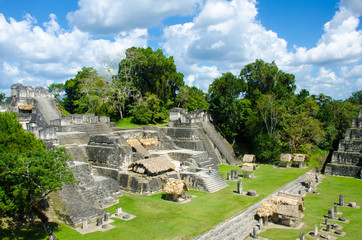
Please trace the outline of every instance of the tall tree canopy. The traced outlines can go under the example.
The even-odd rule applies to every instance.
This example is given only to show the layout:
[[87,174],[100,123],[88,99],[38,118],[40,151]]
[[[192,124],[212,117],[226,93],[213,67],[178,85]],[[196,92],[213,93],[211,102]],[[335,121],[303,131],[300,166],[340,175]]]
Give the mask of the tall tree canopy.
[[158,98],[165,102],[170,101],[168,100],[174,101],[178,92],[183,85],[184,87],[183,74],[178,72],[172,56],[167,58],[160,49],[153,51],[151,47],[145,48],[139,48],[133,47],[126,50],[126,58],[119,63],[119,80],[129,82],[130,80],[133,84],[140,92],[143,96],[148,92],[157,95]]
[[276,95],[277,98],[285,98],[293,96],[296,88],[295,83],[295,79],[294,75],[286,73],[278,69],[278,68],[275,62],[269,63],[264,62],[263,60],[258,59],[253,63],[251,63],[245,66],[241,71],[239,77],[246,82],[247,86],[246,96],[250,99],[255,99],[261,94],[271,94]]
[[302,89],[298,94],[293,93],[296,89],[294,76],[279,70],[274,62],[268,63],[258,59],[256,61],[245,66],[237,77],[230,73],[224,73],[221,78],[216,78],[210,86],[208,95],[209,109],[213,114],[217,127],[229,142],[234,144],[235,149],[243,153],[251,152],[257,155],[258,159],[262,161],[276,161],[279,157],[280,153],[287,152],[293,153],[297,152],[310,154],[319,149],[329,151],[334,143],[335,148],[339,140],[344,137],[345,130],[350,126],[352,118],[357,116],[362,91],[355,92],[347,101],[337,101],[322,94],[318,96],[310,95],[306,89]]
[[194,86],[191,87],[187,85],[186,85],[182,87],[181,88],[178,95],[179,96],[177,100],[178,104],[178,106],[186,109],[190,112],[195,111],[193,110],[201,109],[208,110],[208,103],[206,100],[206,94],[200,89]]
[[17,121],[17,117],[15,113],[0,113],[0,216],[8,216],[19,220],[23,220],[34,213],[44,220],[45,215],[36,207],[40,200],[45,199],[50,193],[60,189],[63,183],[75,184],[72,172],[67,169],[66,161],[70,158],[65,153],[65,149],[58,148],[48,152],[45,145],[42,140],[35,138],[34,134],[24,131],[21,124]]
[[223,74],[220,78],[216,78],[209,88],[208,99],[210,105],[209,109],[213,114],[214,119],[221,134],[230,141],[234,141],[235,138],[240,132],[242,113],[241,104],[239,99],[244,89],[245,85],[243,81],[239,79],[234,75],[230,72]]

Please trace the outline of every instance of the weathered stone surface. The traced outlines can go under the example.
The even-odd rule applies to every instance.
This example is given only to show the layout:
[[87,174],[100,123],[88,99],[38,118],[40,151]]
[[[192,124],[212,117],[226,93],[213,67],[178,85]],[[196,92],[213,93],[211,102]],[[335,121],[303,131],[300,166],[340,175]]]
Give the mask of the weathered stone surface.
[[117,138],[113,136],[107,135],[94,135],[96,136],[91,136],[87,147],[87,153],[90,161],[99,166],[103,166],[117,168],[124,166],[129,164],[132,154],[132,150],[130,146],[124,142],[121,138]]
[[334,219],[334,212],[333,208],[329,208],[328,213],[328,218],[333,219]]
[[344,195],[339,195],[339,204],[340,206],[344,206]]
[[345,139],[340,141],[338,151],[333,153],[331,163],[326,164],[325,173],[326,174],[341,176],[347,176],[352,177],[361,178],[362,166],[362,123],[362,108],[360,108],[359,117],[354,119],[352,122],[352,128],[346,130]]
[[301,233],[300,234],[299,240],[305,240],[305,233],[303,232]]
[[314,230],[313,235],[316,236],[318,235],[318,226],[317,223],[314,227]]
[[256,196],[256,191],[254,190],[248,190],[247,193],[247,195],[252,196]]
[[347,220],[346,219],[345,217],[339,217],[338,220],[343,221],[343,222]]

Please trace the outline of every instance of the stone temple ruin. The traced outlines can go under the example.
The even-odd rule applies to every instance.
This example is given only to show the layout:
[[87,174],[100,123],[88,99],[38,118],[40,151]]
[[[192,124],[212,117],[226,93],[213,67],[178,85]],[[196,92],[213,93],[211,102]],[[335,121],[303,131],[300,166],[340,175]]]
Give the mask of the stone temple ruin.
[[327,163],[325,170],[325,174],[362,178],[362,108],[360,108],[359,114],[358,118],[353,119],[351,128],[346,130],[345,139],[340,140],[338,150],[333,153],[331,163]]
[[[125,130],[116,127],[108,117],[100,117],[93,114],[71,115],[63,116],[56,110],[56,102],[53,96],[43,88],[24,87],[20,84],[16,84],[11,87],[11,96],[7,102],[8,112],[17,112],[19,120],[25,129],[32,132],[39,138],[44,141],[49,149],[64,145],[72,159],[69,166],[79,184],[75,185],[64,185],[61,191],[54,195],[51,200],[58,215],[71,225],[75,227],[81,226],[84,222],[93,223],[100,218],[108,218],[110,213],[101,209],[119,202],[117,197],[121,196],[120,189],[140,194],[153,194],[161,191],[169,178],[179,179],[185,181],[190,189],[211,192],[215,192],[228,186],[217,170],[217,164],[235,164],[237,160],[232,148],[227,142],[214,128],[211,115],[204,110],[200,110],[189,113],[184,109],[176,108],[170,110],[170,121],[168,127],[147,127]],[[209,175],[209,167],[213,169]]]

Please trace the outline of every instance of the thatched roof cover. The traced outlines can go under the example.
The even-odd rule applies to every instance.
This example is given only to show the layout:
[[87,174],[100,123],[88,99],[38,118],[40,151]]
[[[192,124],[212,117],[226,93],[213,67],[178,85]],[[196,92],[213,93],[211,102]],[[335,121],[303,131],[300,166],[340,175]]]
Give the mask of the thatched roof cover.
[[183,191],[183,190],[188,191],[189,191],[189,189],[185,181],[183,180],[171,178],[167,179],[167,181],[165,187],[164,185],[164,190],[165,192],[170,194],[181,195]]
[[142,145],[141,144],[137,139],[127,139],[126,141],[129,146],[133,147],[138,145]]
[[294,156],[293,161],[296,162],[304,162],[306,160],[307,156],[308,155],[302,154],[294,154]]
[[298,206],[303,203],[302,202],[298,200],[294,199],[281,196],[272,196],[272,201],[274,204],[278,204],[280,203],[284,205],[297,206]]
[[146,139],[140,139],[140,141],[143,145],[147,147],[148,146],[156,146],[158,144],[158,140],[153,138],[150,138]]
[[277,210],[276,205],[272,203],[269,201],[265,201],[263,202],[262,202],[258,210],[257,211],[257,215],[259,215],[259,217],[268,217],[273,215]]
[[293,194],[288,192],[280,191],[278,193],[279,198],[280,197],[282,197],[291,199],[296,200],[302,202],[303,202],[303,197],[301,195],[297,194]]
[[242,167],[242,171],[251,172],[254,170],[254,166],[252,165],[248,165],[244,164]]
[[31,110],[35,107],[32,105],[20,105],[17,107],[21,110]]
[[243,163],[242,167],[243,166],[244,166],[252,167],[253,169],[254,170],[255,170],[257,166],[257,164],[249,163]]
[[133,148],[145,158],[148,158],[152,155],[146,150],[148,149],[146,149],[141,145],[135,145]]
[[280,157],[280,161],[285,162],[289,162],[293,159],[293,155],[291,154],[281,154]]
[[129,168],[131,168],[135,166],[140,166],[144,167],[147,172],[153,174],[157,174],[168,171],[173,170],[176,168],[174,164],[168,159],[164,157],[156,157],[154,158],[150,158],[137,161],[129,165]]
[[316,182],[316,180],[317,176],[313,173],[307,172],[306,174],[305,181],[308,182]]
[[256,158],[255,155],[249,154],[245,154],[243,157],[243,162],[250,163],[255,162]]
[[276,209],[276,213],[279,214],[290,217],[299,218],[300,218],[300,214],[298,210],[298,206],[287,205],[281,204],[277,204]]

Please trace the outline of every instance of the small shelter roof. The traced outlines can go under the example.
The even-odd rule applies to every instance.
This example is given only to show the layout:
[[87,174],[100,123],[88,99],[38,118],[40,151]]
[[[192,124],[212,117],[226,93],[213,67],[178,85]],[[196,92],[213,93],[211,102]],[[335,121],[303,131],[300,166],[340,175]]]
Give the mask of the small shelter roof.
[[254,171],[256,169],[257,165],[258,164],[250,163],[243,163],[242,167],[243,166],[252,167]]
[[280,157],[280,161],[285,162],[289,162],[293,159],[293,155],[291,154],[281,154]]
[[272,201],[274,204],[278,204],[280,203],[286,205],[296,206],[302,204],[302,202],[298,200],[294,199],[281,196],[274,196],[272,197]]
[[298,206],[287,205],[281,204],[277,204],[276,209],[276,213],[279,214],[290,217],[298,218],[302,217],[301,216],[298,210]]
[[262,202],[258,210],[257,211],[257,215],[260,217],[265,217],[272,216],[277,210],[276,205],[269,201],[265,201],[263,202]]
[[138,145],[142,145],[141,144],[137,139],[127,139],[126,141],[129,146],[133,147]]
[[316,182],[317,180],[317,176],[313,173],[308,172],[306,173],[305,182],[311,182],[309,183],[313,182]]
[[166,193],[180,195],[182,194],[183,190],[188,191],[189,191],[189,189],[185,181],[180,179],[169,178],[169,180],[168,178],[165,187],[164,185],[164,190]]
[[296,162],[304,162],[306,160],[307,156],[306,154],[294,154],[294,156],[293,161]]
[[155,158],[150,158],[137,161],[129,165],[129,168],[131,168],[135,166],[141,166],[145,168],[146,172],[153,174],[157,174],[168,171],[175,170],[176,167],[175,166],[170,160],[165,157],[153,157]]
[[280,197],[282,197],[292,199],[303,202],[303,196],[302,196],[298,194],[293,194],[288,192],[280,191],[278,193],[279,198]]
[[241,169],[243,170],[241,171],[252,172],[254,170],[254,166],[252,165],[248,165],[244,164]]
[[299,208],[300,210],[303,203],[302,201],[294,199],[281,196],[274,196],[272,197],[272,201],[276,206],[277,210],[276,213],[279,214],[291,217],[299,218],[300,217]]
[[243,157],[243,162],[246,163],[250,163],[255,162],[256,158],[255,155],[249,154],[245,154]]
[[31,110],[35,107],[32,105],[18,105],[18,108],[21,110],[28,110],[26,111]]
[[140,139],[140,141],[142,144],[143,145],[146,147],[151,146],[156,146],[158,144],[158,140],[154,138],[149,138],[147,139]]

